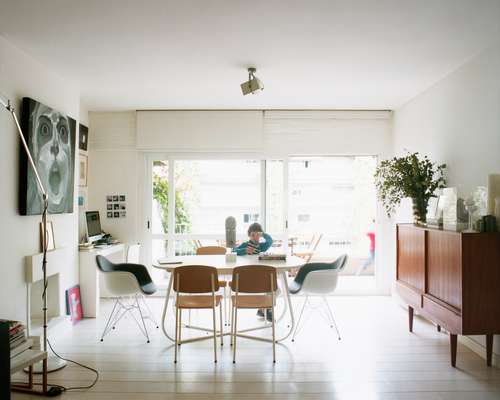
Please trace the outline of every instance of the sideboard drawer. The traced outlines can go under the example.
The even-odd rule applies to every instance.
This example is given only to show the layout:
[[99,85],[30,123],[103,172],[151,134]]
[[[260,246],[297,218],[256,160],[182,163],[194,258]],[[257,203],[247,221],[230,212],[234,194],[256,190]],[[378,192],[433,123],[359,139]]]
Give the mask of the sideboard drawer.
[[396,284],[396,289],[398,293],[401,297],[403,299],[411,306],[418,309],[422,307],[422,294],[415,289],[403,282],[397,281]]
[[460,334],[462,331],[462,317],[459,311],[455,310],[450,306],[448,307],[441,303],[432,299],[432,297],[428,295],[423,295],[422,302],[423,312],[430,317],[433,321],[437,323],[443,327],[451,333],[456,334]]

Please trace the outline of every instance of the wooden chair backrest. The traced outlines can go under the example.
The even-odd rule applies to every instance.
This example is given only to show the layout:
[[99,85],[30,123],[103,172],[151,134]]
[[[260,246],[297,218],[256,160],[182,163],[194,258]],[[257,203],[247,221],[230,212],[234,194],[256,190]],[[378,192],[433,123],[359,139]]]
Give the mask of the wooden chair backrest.
[[200,247],[196,249],[196,254],[199,255],[225,255],[226,253],[226,249],[225,247],[217,246],[203,246],[205,247]]
[[252,265],[248,266],[242,266],[233,268],[232,285],[233,291],[240,293],[264,293],[275,292],[277,289],[277,275],[275,267],[259,265]]
[[179,293],[204,293],[215,292],[219,290],[219,284],[217,268],[209,266],[181,266],[175,268],[172,273],[174,274],[173,289]]

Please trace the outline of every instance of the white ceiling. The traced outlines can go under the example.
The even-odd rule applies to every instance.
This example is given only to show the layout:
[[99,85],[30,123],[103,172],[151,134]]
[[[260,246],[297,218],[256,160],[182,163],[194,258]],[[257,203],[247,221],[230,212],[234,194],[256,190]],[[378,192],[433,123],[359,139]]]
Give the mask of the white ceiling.
[[[404,103],[452,71],[481,50],[500,38],[500,0],[494,0],[316,0],[302,1],[176,0],[0,0],[0,35],[61,75],[79,85],[83,102],[91,110],[155,109],[162,108],[297,108],[392,109]],[[265,91],[257,95],[242,97],[239,86],[247,77],[246,66],[258,67],[257,76],[265,83]]]

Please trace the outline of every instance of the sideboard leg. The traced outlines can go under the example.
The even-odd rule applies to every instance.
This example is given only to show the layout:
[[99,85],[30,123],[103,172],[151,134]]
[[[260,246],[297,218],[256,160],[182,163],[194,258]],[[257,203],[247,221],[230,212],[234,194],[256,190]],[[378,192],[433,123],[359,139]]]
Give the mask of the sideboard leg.
[[414,312],[414,308],[410,306],[408,306],[408,316],[409,328],[409,332],[413,332],[413,326]]
[[492,366],[492,357],[493,343],[493,339],[494,335],[492,334],[487,334],[486,337],[486,348],[487,362],[487,366]]
[[451,334],[450,332],[450,342],[451,360],[451,364],[454,368],[456,366],[457,346],[457,335],[455,334]]

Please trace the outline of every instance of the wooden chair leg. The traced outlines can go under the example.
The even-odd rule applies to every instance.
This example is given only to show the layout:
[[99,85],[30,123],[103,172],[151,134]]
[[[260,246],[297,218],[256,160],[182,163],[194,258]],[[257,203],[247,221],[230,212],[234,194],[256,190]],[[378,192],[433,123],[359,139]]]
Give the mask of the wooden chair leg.
[[487,366],[491,367],[492,365],[492,359],[493,345],[493,341],[494,335],[492,334],[487,334],[486,337],[486,352]]
[[217,335],[216,330],[216,316],[215,305],[214,303],[212,308],[213,314],[213,331],[214,349],[214,362],[217,363],[217,346],[216,339]]
[[236,353],[237,329],[237,307],[235,307],[234,310],[233,330],[233,363],[235,363]]
[[234,324],[234,308],[232,302],[231,305],[231,312],[230,329],[230,346],[233,346],[234,340],[234,328],[233,330]]
[[409,328],[409,332],[413,332],[413,326],[414,312],[414,308],[410,306],[408,306],[408,316]]
[[220,317],[220,336],[221,346],[223,346],[223,338],[224,334],[223,329],[223,318],[222,305],[222,301],[219,305]]
[[276,363],[276,347],[275,328],[275,309],[273,305],[272,310],[272,336],[273,354],[273,363]]
[[457,346],[457,335],[455,334],[451,334],[450,332],[450,342],[451,360],[451,364],[454,368],[456,366]]
[[[178,345],[179,347],[182,343],[181,335],[182,327],[182,309],[179,309],[179,317],[178,332],[179,330],[178,337]],[[189,309],[189,313],[191,310],[192,309]]]
[[176,318],[175,325],[175,332],[174,351],[174,363],[177,363],[177,358],[178,344],[179,328],[178,330],[179,320],[179,310],[177,307],[175,311],[176,311],[175,320]]

